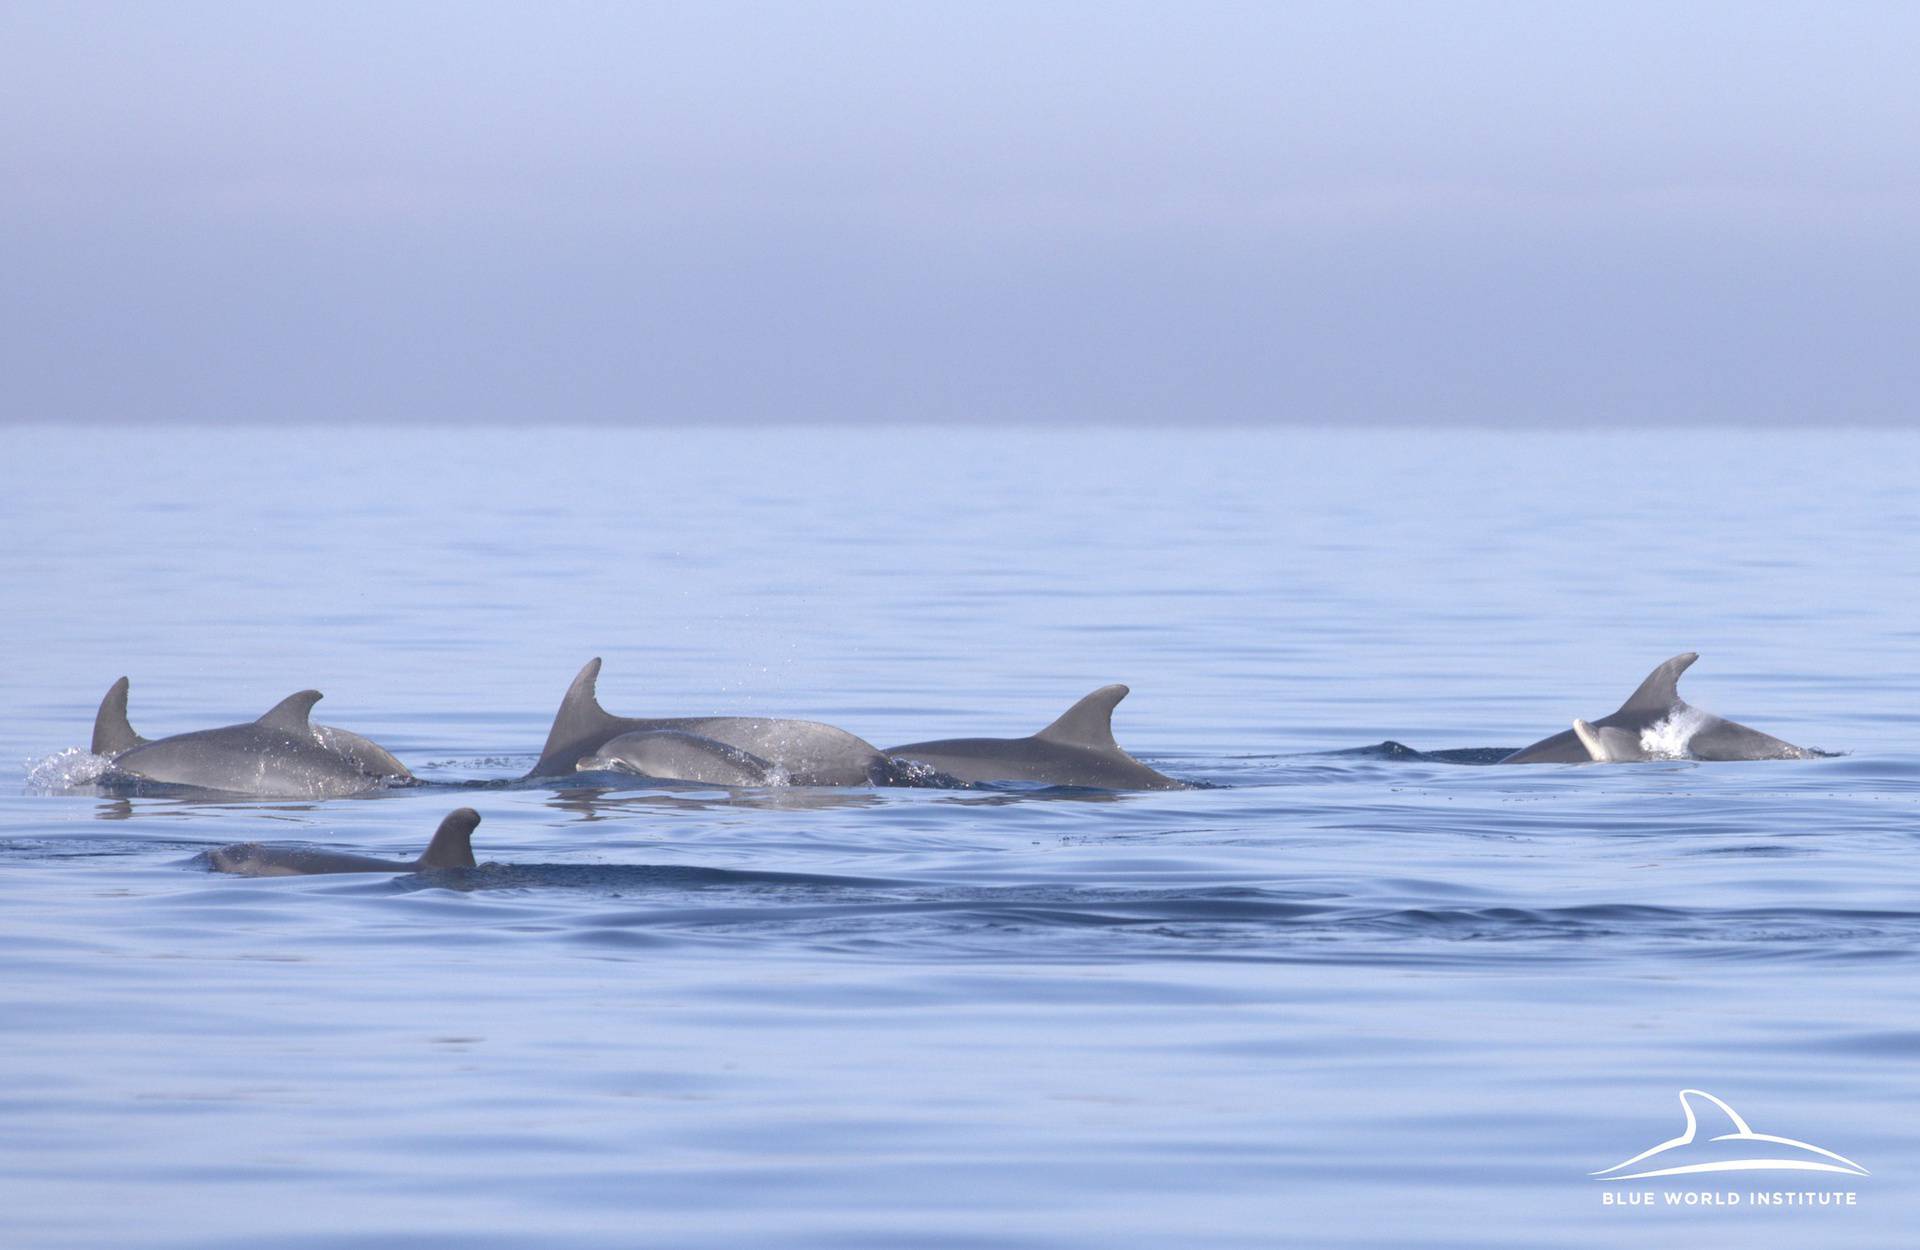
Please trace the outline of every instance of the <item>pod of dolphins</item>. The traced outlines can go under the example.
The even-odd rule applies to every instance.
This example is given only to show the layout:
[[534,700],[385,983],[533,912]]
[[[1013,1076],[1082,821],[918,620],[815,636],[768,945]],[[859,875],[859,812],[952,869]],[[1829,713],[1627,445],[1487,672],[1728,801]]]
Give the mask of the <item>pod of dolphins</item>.
[[[529,781],[582,772],[623,772],[660,780],[734,787],[974,784],[1011,781],[1113,790],[1164,790],[1188,787],[1131,757],[1114,739],[1113,711],[1129,692],[1127,685],[1107,685],[1082,698],[1048,726],[1026,737],[932,739],[881,749],[838,727],[810,720],[732,716],[641,718],[614,716],[600,705],[595,690],[602,663],[597,657],[586,664],[566,692]],[[123,676],[108,690],[96,717],[90,750],[108,761],[98,780],[104,787],[158,785],[257,797],[338,798],[414,779],[400,759],[361,735],[310,720],[321,692],[300,690],[251,722],[149,740],[133,730],[127,713],[129,680]],[[1582,763],[1684,758],[1713,761],[1806,758],[1819,754],[1692,707],[1678,695],[1678,678],[1699,657],[1687,652],[1660,664],[1616,711],[1542,739],[1505,757],[1499,763]]]
[[[1169,790],[1189,787],[1130,756],[1113,737],[1111,718],[1129,687],[1107,685],[1082,698],[1048,726],[1026,737],[933,739],[882,749],[838,727],[809,720],[731,716],[636,718],[616,716],[603,709],[594,692],[602,663],[596,657],[581,669],[563,699],[538,760],[523,780],[565,777],[580,772],[620,772],[661,780],[730,787],[797,786],[941,785],[1012,782],[1112,790]],[[108,690],[96,717],[90,750],[108,760],[97,781],[106,788],[172,787],[254,797],[332,799],[415,781],[403,762],[365,737],[310,720],[321,693],[308,689],[289,696],[255,721],[148,740],[132,730],[127,709],[129,680],[123,676]],[[1499,763],[1605,763],[1682,758],[1715,761],[1809,758],[1821,754],[1692,707],[1678,695],[1678,679],[1698,657],[1686,652],[1659,665],[1616,711],[1539,740],[1506,756]],[[308,851],[288,852],[246,844],[211,853],[211,867],[251,875],[367,871],[401,871],[474,865],[469,837],[480,816],[466,807],[447,816],[425,854],[412,864]]]

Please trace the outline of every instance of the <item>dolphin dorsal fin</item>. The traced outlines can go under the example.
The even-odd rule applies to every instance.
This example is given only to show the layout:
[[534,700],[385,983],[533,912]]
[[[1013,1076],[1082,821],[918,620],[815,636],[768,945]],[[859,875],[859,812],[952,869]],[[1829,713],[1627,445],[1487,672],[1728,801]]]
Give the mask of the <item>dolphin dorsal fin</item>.
[[130,727],[127,710],[129,679],[123,675],[112,685],[100,704],[93,730],[90,749],[94,755],[117,755],[147,742]]
[[1673,657],[1656,667],[1620,708],[1618,712],[1663,711],[1683,702],[1677,691],[1677,682],[1682,673],[1698,659],[1698,654],[1690,652]]
[[309,718],[312,707],[324,696],[318,690],[304,690],[289,696],[259,718],[256,723],[263,727],[311,737],[313,732]]
[[1708,1141],[1730,1135],[1750,1136],[1752,1132],[1747,1122],[1728,1104],[1714,1095],[1698,1089],[1684,1089],[1679,1096],[1687,1121],[1687,1138]]
[[1128,695],[1130,688],[1121,683],[1100,688],[1081,699],[1034,737],[1056,743],[1097,749],[1118,750],[1118,745],[1112,733],[1111,718],[1116,705]]
[[443,819],[429,845],[417,862],[419,868],[469,868],[477,866],[471,845],[471,835],[482,819],[474,809],[464,807],[455,810]]
[[617,721],[599,705],[596,695],[596,685],[602,662],[597,656],[584,665],[568,689],[558,710],[542,754],[543,759],[558,749],[596,733],[611,730]]

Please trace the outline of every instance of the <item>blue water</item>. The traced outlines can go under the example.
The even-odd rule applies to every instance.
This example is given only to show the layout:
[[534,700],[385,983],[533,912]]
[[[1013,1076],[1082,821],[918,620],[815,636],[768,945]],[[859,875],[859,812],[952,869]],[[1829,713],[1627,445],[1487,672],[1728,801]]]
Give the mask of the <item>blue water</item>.
[[[1920,439],[1874,435],[645,430],[249,432],[11,429],[0,457],[0,758],[14,762],[0,803],[0,1245],[44,1247],[1066,1247],[1891,1245],[1919,1220],[1920,626]],[[1098,684],[1129,682],[1116,733],[1146,762],[1212,788],[1130,795],[1012,789],[735,792],[647,784],[460,787],[524,773],[575,670],[602,655],[602,702],[621,715],[748,713],[822,718],[878,743],[1033,731]],[[318,719],[372,736],[433,784],[325,804],[125,798],[60,784],[108,683],[128,673],[134,726],[150,736],[250,719],[296,688],[324,689]],[[1765,1132],[1810,1140],[1864,1164],[1853,1207],[1617,1209],[1589,1175],[1680,1131],[1679,1089],[1719,1095]],[[1516,746],[1613,709],[1657,661],[1701,651],[1682,688],[1694,703],[1836,756],[1791,763],[1475,768],[1396,752]],[[482,869],[448,876],[229,879],[193,859],[228,841],[289,841],[410,859],[448,808],[477,806]],[[1837,1188],[1798,1177],[1714,1180],[1715,1190]]]

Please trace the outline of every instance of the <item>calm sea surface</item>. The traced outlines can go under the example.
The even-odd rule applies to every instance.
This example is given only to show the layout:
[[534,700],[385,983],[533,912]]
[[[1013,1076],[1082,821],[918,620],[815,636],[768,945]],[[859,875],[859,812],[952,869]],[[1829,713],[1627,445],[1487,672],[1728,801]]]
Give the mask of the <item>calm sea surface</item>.
[[[729,431],[55,431],[0,430],[0,1245],[26,1247],[1506,1247],[1881,1246],[1911,1242],[1920,1202],[1920,440],[1892,435]],[[1135,796],[1035,789],[812,791],[501,784],[532,764],[567,681],[597,655],[603,703],[621,715],[773,714],[826,719],[877,743],[1032,732],[1097,685],[1126,681],[1118,738],[1156,768],[1212,787]],[[127,673],[134,727],[151,736],[248,720],[300,687],[325,691],[318,717],[386,744],[431,784],[327,804],[126,799],[70,784],[101,693]],[[1659,660],[1699,650],[1682,688],[1694,703],[1836,756],[1798,763],[1473,767],[1401,752],[1516,746],[1612,710]],[[1871,1176],[1718,1175],[1688,1186],[1747,1197],[1731,1207],[1620,1208],[1590,1175],[1681,1132],[1679,1089],[1708,1089],[1765,1132],[1810,1141],[1861,1163]],[[477,806],[482,869],[449,875],[230,879],[206,872],[195,853],[249,839],[413,857],[447,809]],[[1754,1208],[1750,1190],[1852,1191],[1852,1207]]]

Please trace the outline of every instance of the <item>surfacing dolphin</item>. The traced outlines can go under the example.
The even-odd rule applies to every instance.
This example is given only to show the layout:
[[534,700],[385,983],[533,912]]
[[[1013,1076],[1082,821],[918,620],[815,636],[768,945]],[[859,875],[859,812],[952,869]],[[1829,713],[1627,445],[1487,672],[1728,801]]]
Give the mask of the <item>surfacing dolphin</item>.
[[322,696],[317,690],[302,691],[290,696],[254,722],[148,740],[133,731],[127,717],[128,680],[124,676],[112,685],[98,711],[91,744],[93,753],[111,758],[100,779],[103,784],[151,782],[257,797],[327,798],[358,794],[396,782],[411,782],[411,772],[387,751],[359,735],[309,722],[311,708]]
[[[788,784],[799,786],[841,786],[883,784],[898,779],[896,766],[868,742],[835,727],[807,720],[728,716],[642,719],[612,716],[599,705],[594,691],[602,661],[595,657],[582,668],[563,699],[539,761],[527,775],[529,779],[566,775],[595,766],[585,762],[621,736],[664,730],[709,740],[716,746],[694,750],[683,738],[676,750],[658,742],[645,749],[655,767],[670,767],[673,756],[692,761],[696,769],[710,768],[730,748],[782,773]],[[664,776],[649,770],[648,775],[664,780],[701,780],[677,775]]]
[[1186,783],[1170,778],[1137,761],[1119,746],[1110,727],[1114,707],[1129,694],[1128,686],[1117,684],[1100,688],[1079,701],[1048,726],[1030,737],[1009,739],[967,738],[928,741],[887,748],[886,755],[923,764],[963,782],[1021,781],[1117,790],[1163,790],[1192,788]]
[[[90,748],[92,754],[113,757],[152,741],[136,733],[130,725],[128,710],[129,679],[124,675],[114,683],[104,697],[97,713]],[[314,724],[310,727],[323,745],[345,756],[363,771],[376,777],[409,781],[413,779],[410,770],[388,751],[361,735],[333,726]]]
[[1699,656],[1691,652],[1678,655],[1658,666],[1616,712],[1594,721],[1575,720],[1573,728],[1541,740],[1506,757],[1501,764],[1615,762],[1684,758],[1719,761],[1814,758],[1819,754],[1691,706],[1681,698],[1676,688],[1679,677]]
[[459,808],[444,818],[424,853],[416,861],[404,862],[320,850],[269,846],[256,843],[235,844],[207,852],[204,858],[211,870],[253,877],[382,872],[406,873],[432,869],[476,867],[470,839],[481,818],[473,808]]

